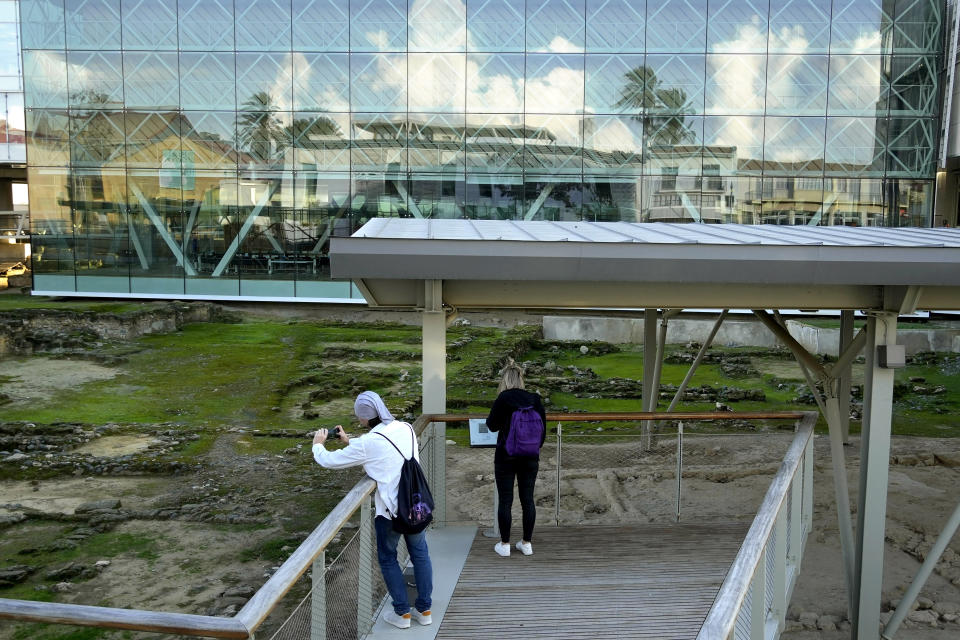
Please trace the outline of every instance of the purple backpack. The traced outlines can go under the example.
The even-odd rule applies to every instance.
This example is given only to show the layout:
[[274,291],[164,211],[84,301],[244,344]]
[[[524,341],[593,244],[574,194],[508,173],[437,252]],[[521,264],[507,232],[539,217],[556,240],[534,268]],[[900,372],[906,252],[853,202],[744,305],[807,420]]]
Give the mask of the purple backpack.
[[544,433],[544,425],[540,414],[531,406],[517,408],[512,414],[509,431],[505,443],[505,450],[509,456],[534,457],[538,456]]

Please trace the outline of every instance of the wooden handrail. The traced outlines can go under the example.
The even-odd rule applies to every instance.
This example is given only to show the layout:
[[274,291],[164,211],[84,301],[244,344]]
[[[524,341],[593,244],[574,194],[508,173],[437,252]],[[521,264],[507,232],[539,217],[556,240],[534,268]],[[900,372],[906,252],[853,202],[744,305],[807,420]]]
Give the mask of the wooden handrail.
[[770,537],[781,509],[785,502],[789,487],[794,482],[808,442],[813,434],[813,428],[820,414],[812,411],[805,412],[795,438],[788,450],[731,567],[705,620],[698,635],[698,640],[714,640],[729,637],[737,618],[736,614],[742,606],[754,575],[762,556],[766,542]]
[[7,599],[0,599],[0,619],[8,619],[47,623],[54,623],[167,633],[186,635],[237,639],[250,637],[250,632],[244,624],[235,618],[230,618],[80,605]]
[[[671,419],[676,420],[720,420],[743,419],[803,419],[808,412],[797,412],[792,412],[650,412],[546,412],[547,421],[630,421]],[[488,414],[436,414],[427,416],[430,422],[464,422],[470,419],[481,419],[486,418]]]

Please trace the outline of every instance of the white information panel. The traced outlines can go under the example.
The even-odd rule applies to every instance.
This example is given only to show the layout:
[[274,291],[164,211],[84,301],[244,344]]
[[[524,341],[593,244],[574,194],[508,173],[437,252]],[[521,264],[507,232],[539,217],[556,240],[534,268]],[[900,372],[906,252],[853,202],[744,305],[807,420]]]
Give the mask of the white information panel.
[[470,443],[471,447],[495,447],[497,443],[497,439],[498,433],[490,431],[487,427],[485,419],[469,419]]

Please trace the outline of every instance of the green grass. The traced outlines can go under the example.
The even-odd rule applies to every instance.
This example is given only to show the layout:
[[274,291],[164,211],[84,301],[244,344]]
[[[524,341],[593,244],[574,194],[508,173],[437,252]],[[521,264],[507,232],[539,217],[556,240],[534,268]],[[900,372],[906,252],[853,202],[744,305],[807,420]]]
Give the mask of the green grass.
[[0,312],[22,309],[45,309],[82,312],[111,313],[118,314],[147,309],[153,303],[118,302],[97,300],[63,299],[49,297],[12,294],[0,295]]

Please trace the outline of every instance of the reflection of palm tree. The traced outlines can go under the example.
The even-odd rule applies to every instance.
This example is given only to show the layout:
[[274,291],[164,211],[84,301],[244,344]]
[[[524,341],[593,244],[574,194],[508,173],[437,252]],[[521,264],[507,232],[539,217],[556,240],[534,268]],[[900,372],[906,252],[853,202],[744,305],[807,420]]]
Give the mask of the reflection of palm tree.
[[256,92],[241,105],[242,113],[238,120],[238,132],[237,137],[239,146],[246,149],[254,158],[262,162],[267,162],[273,155],[281,153],[287,142],[287,133],[275,113],[278,109],[269,93],[263,92]]
[[336,121],[326,116],[320,116],[315,118],[305,118],[295,119],[286,129],[293,141],[294,146],[301,146],[303,142],[297,142],[303,140],[308,140],[312,136],[323,136],[327,137],[331,136],[342,138],[344,134]]
[[662,85],[653,70],[644,65],[633,69],[624,74],[626,81],[620,91],[620,97],[615,106],[626,111],[635,111],[634,118],[644,123],[644,136],[653,136],[649,141],[652,144],[670,146],[694,142],[697,136],[685,125],[686,116],[682,114],[689,109],[686,93],[683,89],[666,87]]

